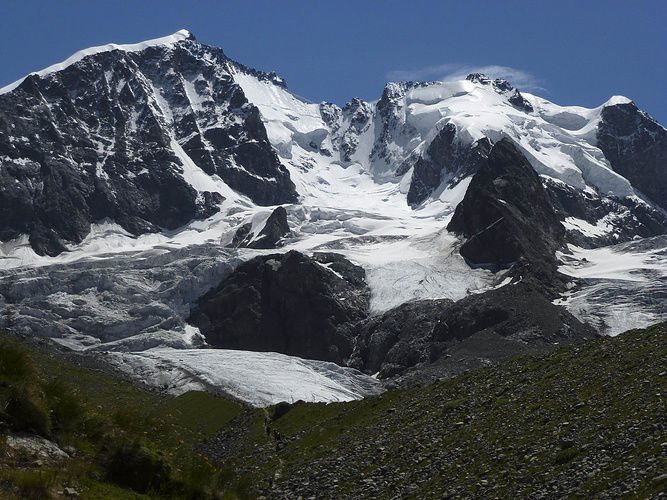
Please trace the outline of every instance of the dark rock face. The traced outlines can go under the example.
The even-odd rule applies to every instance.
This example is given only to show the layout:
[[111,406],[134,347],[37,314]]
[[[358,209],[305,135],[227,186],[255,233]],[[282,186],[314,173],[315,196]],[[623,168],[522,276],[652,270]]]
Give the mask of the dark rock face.
[[370,126],[373,113],[370,105],[359,98],[354,98],[351,102],[347,103],[342,110],[342,116],[349,120],[350,125],[340,137],[338,146],[342,153],[342,157],[343,161],[348,162],[352,160],[352,155],[356,152],[359,142],[359,135]]
[[634,103],[624,103],[603,108],[597,131],[597,144],[611,164],[613,169],[630,181],[633,186],[647,196],[660,207],[667,210],[667,130],[645,113],[639,110]]
[[567,240],[585,249],[609,245],[631,240],[637,236],[644,237],[650,237],[667,233],[667,217],[658,210],[633,198],[619,198],[580,190],[564,184],[547,179],[543,179],[543,183],[551,204],[560,220],[564,220],[568,217],[574,217],[585,221],[594,226],[602,219],[606,217],[610,218],[614,221],[612,230],[601,235],[589,234],[569,228],[567,236]]
[[458,375],[467,370],[479,368],[495,363],[505,362],[518,355],[546,352],[563,346],[577,344],[598,336],[596,331],[588,325],[583,324],[563,308],[555,305],[537,288],[523,281],[460,300],[444,310],[429,335],[437,349],[432,359],[413,368],[403,370],[387,382],[390,387],[409,387],[417,384],[427,384],[439,379]]
[[332,361],[341,364],[350,356],[354,342],[350,325],[366,316],[368,307],[369,291],[364,282],[364,271],[337,254],[315,254],[312,259],[298,252],[292,251],[287,253],[258,257],[241,265],[230,277],[197,301],[198,308],[189,320],[198,327],[209,343],[217,347],[261,351],[274,351],[306,358]]
[[216,212],[222,196],[209,192],[197,192],[186,179],[190,160],[208,175],[217,174],[232,188],[245,194],[258,204],[292,203],[298,199],[295,188],[270,145],[257,108],[248,103],[240,87],[235,84],[229,70],[234,64],[219,49],[203,46],[191,38],[169,45],[155,46],[136,52],[116,50],[90,55],[64,69],[44,76],[30,75],[14,90],[0,96],[0,240],[6,241],[27,232],[36,251],[52,255],[64,250],[63,241],[79,242],[88,233],[91,222],[110,217],[133,234],[177,228],[195,218],[205,218]]
[[594,329],[582,323],[560,306],[555,305],[536,287],[524,280],[454,302],[445,299],[421,301],[404,304],[378,317],[373,317],[363,321],[356,328],[357,342],[349,365],[369,374],[378,373],[378,378],[387,382],[390,387],[408,387],[418,383],[430,383],[439,378],[453,376],[467,369],[482,367],[490,363],[506,361],[517,355],[544,352],[560,346],[578,343],[597,335]]
[[399,153],[391,148],[391,144],[402,140],[416,132],[415,128],[406,123],[405,116],[405,96],[407,92],[415,88],[426,86],[428,84],[422,83],[405,82],[386,84],[381,97],[376,106],[377,115],[380,119],[375,122],[379,128],[371,154],[371,161],[382,161],[387,165],[399,163],[400,165],[394,174],[399,177],[406,173],[415,161],[403,158]]
[[458,206],[447,230],[462,233],[468,238],[459,251],[473,265],[491,265],[500,268],[508,267],[523,257],[530,262],[554,262],[554,252],[564,244],[565,230],[550,204],[539,177],[523,155],[510,139],[503,139],[494,145],[487,159],[473,178],[464,198]]
[[234,247],[240,247],[260,249],[269,249],[276,248],[281,238],[289,234],[290,230],[287,219],[287,213],[284,207],[280,206],[273,211],[256,237],[250,233],[252,227],[252,223],[245,224],[237,231],[231,244]]
[[457,302],[443,314],[433,333],[435,339],[442,342],[456,340],[461,341],[485,330],[491,330],[502,337],[525,342],[564,343],[580,341],[584,337],[592,338],[595,330],[583,324],[563,308],[555,305],[540,293],[524,283],[518,282],[480,294],[467,297]]
[[447,123],[428,147],[426,157],[420,157],[414,165],[413,176],[407,196],[408,203],[414,206],[423,202],[437,189],[447,177],[452,186],[464,178],[475,173],[491,151],[491,142],[485,138],[470,145],[461,143],[456,137],[456,127],[451,123]]
[[409,302],[391,310],[380,316],[371,318],[357,326],[357,340],[354,352],[348,365],[369,374],[379,373],[378,378],[383,379],[393,376],[419,364],[435,360],[444,349],[443,345],[434,339],[433,330],[443,312],[454,304],[450,299]]

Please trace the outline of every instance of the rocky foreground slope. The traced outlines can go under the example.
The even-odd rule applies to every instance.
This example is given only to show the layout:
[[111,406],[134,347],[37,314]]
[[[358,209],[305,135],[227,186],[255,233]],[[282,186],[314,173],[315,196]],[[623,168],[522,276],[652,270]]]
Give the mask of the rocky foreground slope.
[[667,366],[667,322],[648,329],[630,331],[614,338],[605,337],[545,355],[519,357],[506,364],[473,372],[423,388],[391,392],[352,403],[279,405],[271,410],[268,425],[282,434],[280,442],[266,435],[264,411],[247,411],[198,448],[216,465],[235,471],[234,479],[247,485],[254,494],[272,499],[295,498],[580,498],[660,498],[667,495]]

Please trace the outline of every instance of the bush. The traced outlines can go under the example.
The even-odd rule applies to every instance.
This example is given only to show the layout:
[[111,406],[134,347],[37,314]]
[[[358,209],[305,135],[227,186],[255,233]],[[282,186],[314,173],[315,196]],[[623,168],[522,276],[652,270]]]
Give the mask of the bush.
[[121,443],[113,448],[104,462],[112,480],[120,484],[128,487],[140,493],[144,493],[149,490],[158,490],[170,480],[171,469],[162,452],[151,449],[136,441],[132,443]]
[[560,465],[568,462],[575,458],[579,453],[578,449],[570,447],[568,448],[559,450],[555,455],[555,463]]
[[23,380],[34,377],[36,373],[33,362],[25,350],[21,345],[13,343],[5,338],[0,341],[0,378],[12,380]]
[[49,437],[50,433],[49,424],[49,417],[47,411],[41,407],[31,396],[30,392],[15,386],[11,386],[0,389],[0,404],[3,411],[0,415],[0,419],[6,422],[10,429],[15,432],[22,431],[30,432],[45,437]]
[[215,467],[206,459],[202,457],[193,457],[187,466],[183,469],[181,482],[183,493],[194,498],[203,498],[210,497],[210,492],[215,476]]
[[48,381],[43,387],[45,398],[51,410],[51,419],[54,431],[71,432],[78,428],[82,421],[85,414],[85,409],[77,397],[72,387],[63,382],[62,379],[56,377]]
[[14,485],[17,491],[22,498],[37,499],[51,498],[50,490],[55,480],[56,475],[55,471],[31,470],[18,469],[4,472],[2,476],[4,480]]

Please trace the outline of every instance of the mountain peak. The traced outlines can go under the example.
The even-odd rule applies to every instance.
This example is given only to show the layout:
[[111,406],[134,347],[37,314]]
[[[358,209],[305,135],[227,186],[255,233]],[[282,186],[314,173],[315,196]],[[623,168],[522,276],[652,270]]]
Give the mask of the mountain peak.
[[186,37],[182,39],[187,39],[195,41],[196,37],[189,30],[185,29],[181,29],[173,35],[171,36],[174,37]]
[[624,104],[634,104],[633,101],[628,98],[624,96],[618,95],[614,95],[607,101],[602,105],[603,108],[606,107]]
[[521,93],[506,80],[498,78],[494,80],[481,73],[472,73],[466,77],[466,80],[474,83],[478,83],[486,86],[490,86],[497,94],[505,95],[511,104],[529,113],[533,112],[533,107],[521,94]]
[[[31,73],[31,75],[37,75],[43,77],[49,74],[60,71],[73,64],[80,61],[86,57],[92,55],[117,50],[128,52],[138,52],[144,50],[149,47],[172,45],[185,40],[195,40],[195,37],[187,29],[182,29],[171,35],[133,44],[122,44],[110,43],[105,45],[92,47],[77,52],[65,60],[61,62],[48,67],[42,70]],[[16,88],[25,80],[26,76],[0,89],[0,95],[9,92]]]

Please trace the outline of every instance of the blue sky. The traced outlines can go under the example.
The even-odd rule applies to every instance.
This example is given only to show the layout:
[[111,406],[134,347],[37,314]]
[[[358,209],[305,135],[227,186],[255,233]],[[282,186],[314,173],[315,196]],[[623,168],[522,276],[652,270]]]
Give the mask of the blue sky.
[[598,106],[614,95],[625,95],[667,127],[667,1],[563,1],[391,1],[305,1],[275,0],[271,1],[69,0],[0,0],[0,87],[64,59],[83,48],[110,43],[134,43],[171,34],[183,28],[190,30],[201,43],[222,47],[227,56],[255,69],[278,72],[293,92],[316,102],[324,100],[342,105],[356,96],[366,100],[378,99],[388,80],[438,80],[483,68],[491,76],[503,76],[520,89],[531,92],[562,105]]

